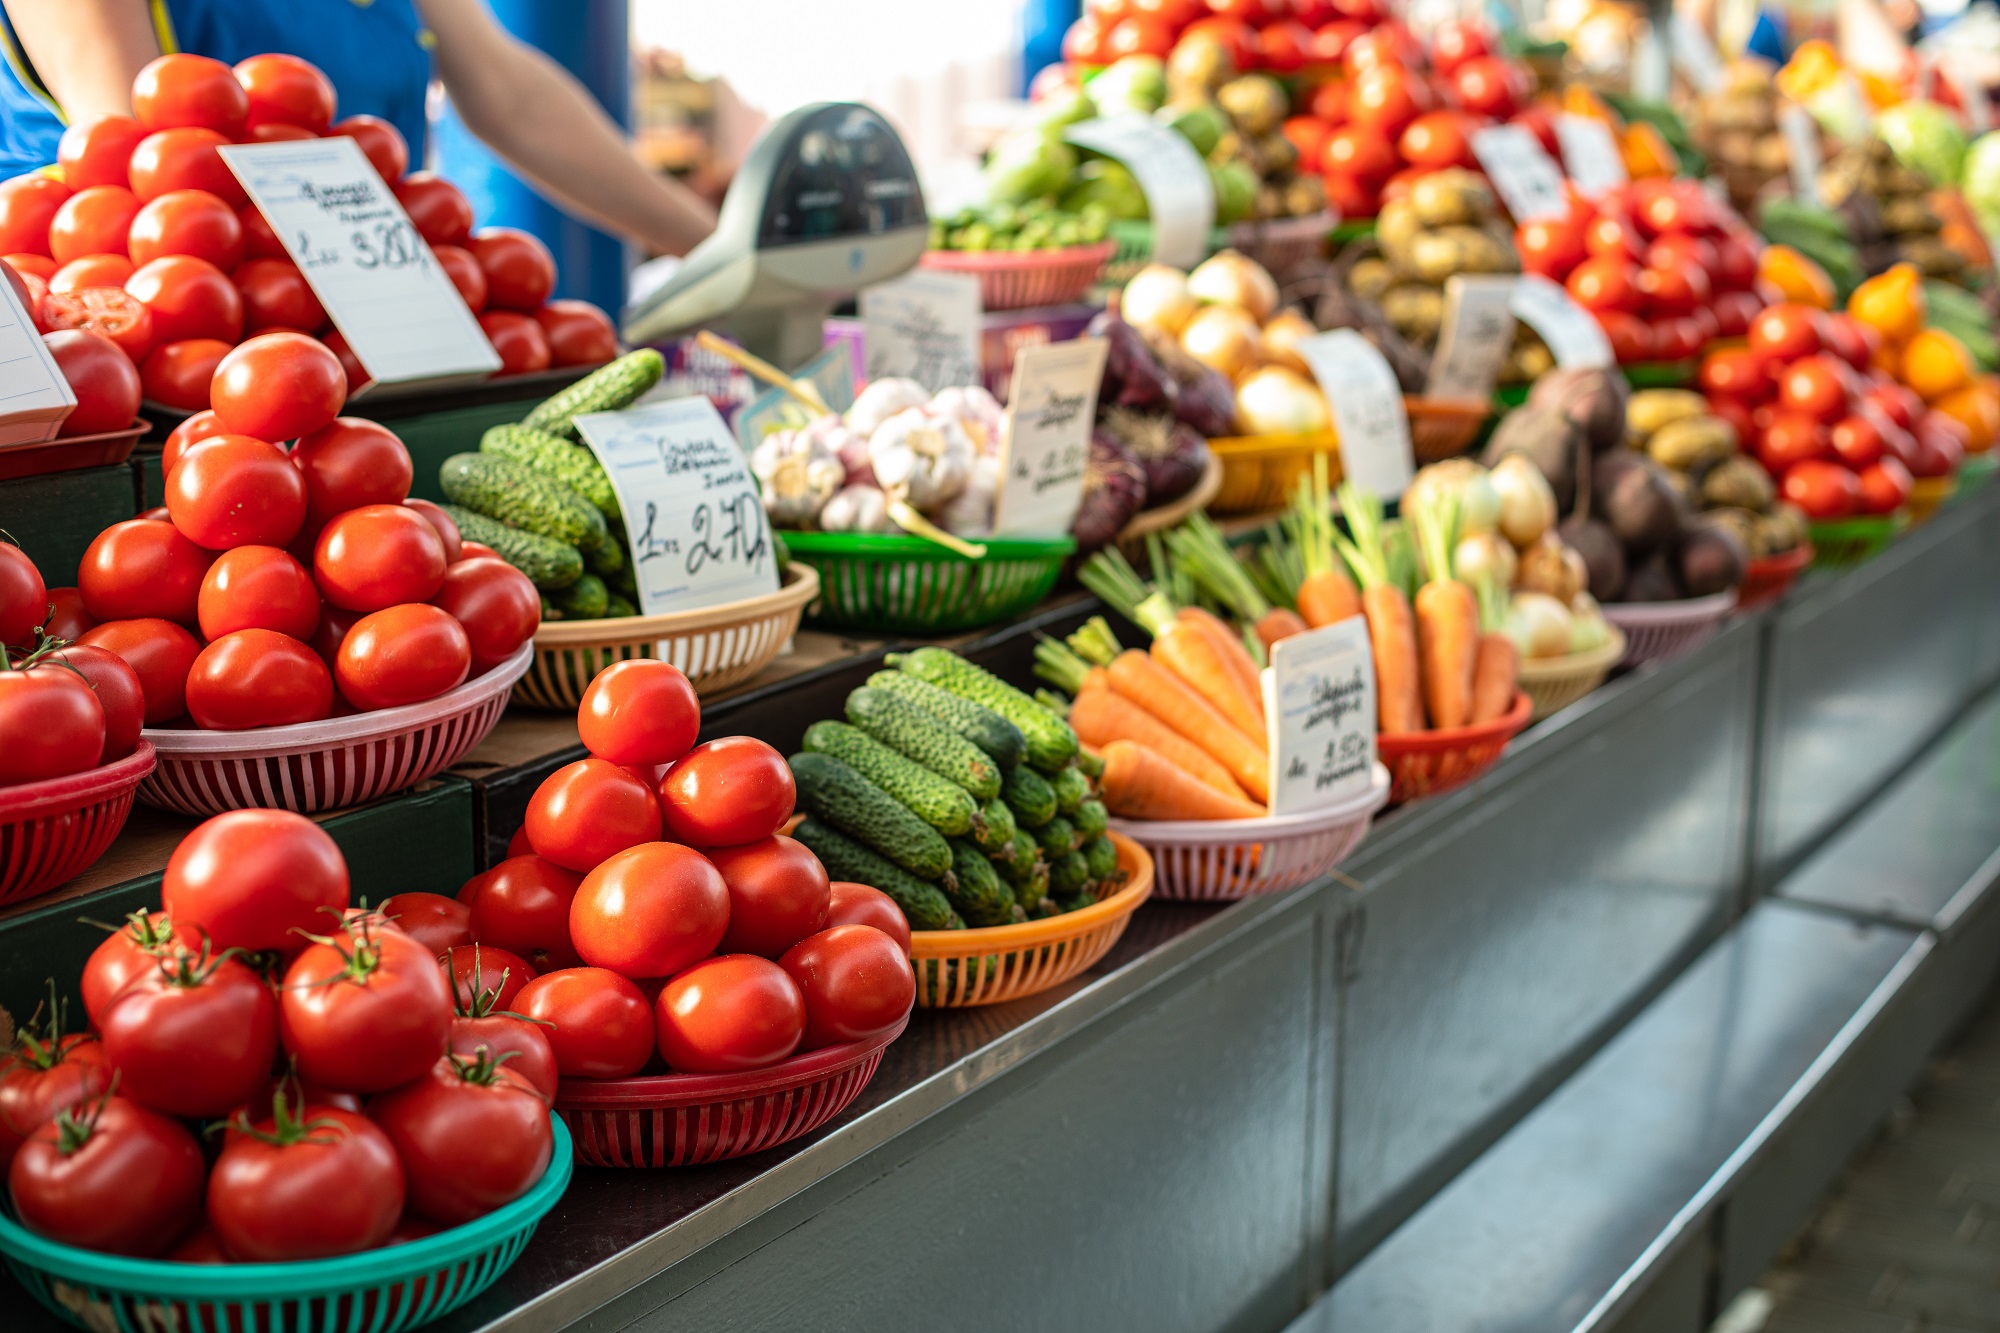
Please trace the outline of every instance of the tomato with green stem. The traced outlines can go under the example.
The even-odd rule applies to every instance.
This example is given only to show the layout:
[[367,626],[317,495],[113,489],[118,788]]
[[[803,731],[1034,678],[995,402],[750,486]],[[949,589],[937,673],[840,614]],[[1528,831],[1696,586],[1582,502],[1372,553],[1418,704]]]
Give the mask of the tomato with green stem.
[[471,943],[471,916],[469,905],[443,895],[424,892],[410,892],[392,896],[382,901],[378,910],[398,928],[435,954],[442,954],[454,947]]
[[441,955],[439,961],[451,984],[455,1012],[469,1014],[482,1005],[487,1012],[509,1011],[518,992],[538,975],[537,970],[519,955],[491,944],[475,942],[471,944],[453,946]]
[[406,1196],[405,1173],[389,1137],[366,1115],[326,1105],[300,1104],[279,1090],[267,1115],[240,1114],[233,1121],[210,1177],[207,1194],[207,1218],[228,1257],[239,1262],[288,1262],[337,1256],[375,1248],[387,1242],[402,1212]]
[[277,1051],[277,1005],[265,980],[232,956],[180,948],[133,978],[110,1004],[100,1024],[106,1058],[121,1074],[120,1092],[155,1110],[196,1119],[222,1117],[239,1107],[266,1079]]
[[0,787],[47,780],[95,767],[105,744],[105,715],[85,677],[68,669],[36,669],[36,664],[47,659],[38,653],[13,666],[0,652]]
[[287,969],[280,995],[280,1024],[285,1046],[297,1058],[300,1075],[332,1088],[363,1093],[382,1091],[421,1076],[445,1049],[451,1018],[450,989],[431,952],[397,929],[377,927],[367,916],[349,919],[337,933],[316,938]]
[[137,976],[152,969],[177,946],[187,946],[192,940],[176,931],[168,912],[134,911],[96,947],[86,961],[80,981],[80,996],[91,1023],[98,1024],[116,996]]
[[39,569],[20,547],[0,540],[0,646],[23,646],[32,643],[37,629],[43,626],[49,614],[48,590]]
[[9,1165],[8,1184],[17,1220],[36,1235],[83,1249],[142,1258],[159,1255],[177,1242],[201,1217],[206,1162],[194,1136],[179,1122],[125,1097],[106,1095],[63,1110],[31,1133]]
[[67,1003],[58,997],[51,978],[47,1009],[38,1006],[35,1014],[19,1028],[4,1060],[0,1060],[0,1173],[27,1137],[61,1111],[104,1095],[111,1087],[113,1072],[97,1039],[86,1034],[62,1032]]
[[444,1225],[459,1225],[484,1215],[521,1196],[541,1178],[552,1156],[553,1140],[547,1101],[525,1076],[484,1049],[469,1057],[447,1053],[423,1077],[372,1100],[368,1114],[386,1133],[406,1168],[407,1204],[416,1213]]

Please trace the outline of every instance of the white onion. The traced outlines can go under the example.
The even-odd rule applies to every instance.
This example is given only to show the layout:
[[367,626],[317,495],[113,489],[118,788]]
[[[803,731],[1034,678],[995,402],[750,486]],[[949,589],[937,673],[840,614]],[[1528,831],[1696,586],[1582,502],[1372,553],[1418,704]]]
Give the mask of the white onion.
[[1545,594],[1521,591],[1513,596],[1504,630],[1522,656],[1530,658],[1562,656],[1571,651],[1573,617],[1562,602]]
[[1138,328],[1148,328],[1171,335],[1178,334],[1198,310],[1201,303],[1189,292],[1187,274],[1164,264],[1153,263],[1147,265],[1126,284],[1120,296],[1119,314],[1127,322]]
[[1554,527],[1556,520],[1556,501],[1548,481],[1529,459],[1519,454],[1509,454],[1498,462],[1489,474],[1489,481],[1499,498],[1498,526],[1501,533],[1518,548],[1525,549]]
[[1262,330],[1262,344],[1265,357],[1270,363],[1284,366],[1303,375],[1311,375],[1310,366],[1297,350],[1298,343],[1315,335],[1319,332],[1299,310],[1289,308],[1271,317]]
[[1212,306],[1200,310],[1180,332],[1181,347],[1194,359],[1234,380],[1256,366],[1261,356],[1261,331],[1249,315],[1234,307]]
[[1250,434],[1301,434],[1327,431],[1331,426],[1330,413],[1325,398],[1317,387],[1293,371],[1277,366],[1258,369],[1245,379],[1237,390],[1237,414],[1239,428]]
[[1495,532],[1475,532],[1460,539],[1453,553],[1453,573],[1460,581],[1476,586],[1489,575],[1498,587],[1504,589],[1512,586],[1518,566],[1518,557],[1513,547]]
[[1597,602],[1588,592],[1580,592],[1572,600],[1570,606],[1572,617],[1570,652],[1579,654],[1597,648],[1609,641],[1610,631]]
[[1206,260],[1188,275],[1187,290],[1203,303],[1236,307],[1246,312],[1260,325],[1272,315],[1278,304],[1278,287],[1269,273],[1248,257],[1232,249],[1226,249]]

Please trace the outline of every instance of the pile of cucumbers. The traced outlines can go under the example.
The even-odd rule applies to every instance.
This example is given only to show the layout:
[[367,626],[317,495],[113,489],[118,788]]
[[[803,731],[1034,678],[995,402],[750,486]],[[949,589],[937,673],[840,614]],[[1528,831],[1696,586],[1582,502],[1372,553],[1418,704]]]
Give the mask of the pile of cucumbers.
[[917,931],[1000,925],[1076,910],[1097,901],[1120,881],[1115,848],[1105,833],[1108,818],[1093,777],[1099,767],[1081,748],[1068,723],[1037,701],[948,650],[928,646],[887,658],[892,669],[876,672],[845,701],[846,721],[824,720],[810,726],[791,766],[804,819],[792,835],[814,851],[832,878],[869,884],[892,896]]
[[636,616],[636,582],[626,552],[623,519],[612,485],[595,455],[582,443],[573,419],[580,414],[626,408],[659,382],[665,367],[658,351],[646,347],[618,358],[537,405],[521,422],[498,425],[484,432],[478,452],[453,455],[440,466],[440,485],[463,538],[486,545],[528,576],[541,592],[544,621]]

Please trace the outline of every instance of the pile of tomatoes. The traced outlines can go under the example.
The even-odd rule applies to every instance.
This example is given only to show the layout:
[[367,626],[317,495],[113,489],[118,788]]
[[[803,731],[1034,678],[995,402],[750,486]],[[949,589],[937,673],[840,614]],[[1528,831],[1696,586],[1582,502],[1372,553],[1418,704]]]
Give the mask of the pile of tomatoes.
[[[527,1021],[455,1013],[451,983],[432,950],[394,922],[392,910],[351,909],[348,870],[334,842],[316,824],[284,811],[244,810],[215,817],[192,831],[171,856],[161,885],[163,912],[137,913],[87,960],[80,988],[92,1035],[62,1035],[59,1009],[20,1038],[0,1071],[0,1154],[17,1220],[41,1236],[94,1251],[195,1262],[290,1262],[358,1252],[466,1223],[517,1198],[540,1180],[551,1159],[553,1078],[546,1039]],[[199,1128],[219,1127],[219,1153],[204,1153]]]
[[775,748],[740,735],[695,745],[701,719],[695,693],[679,669],[654,659],[616,663],[593,680],[579,708],[579,730],[590,755],[554,772],[536,792],[508,858],[466,884],[455,898],[407,894],[384,905],[444,952],[464,1000],[486,981],[499,986],[490,1003],[540,1021],[562,1077],[620,1078],[659,1068],[685,1073],[733,1072],[765,1067],[799,1052],[876,1035],[900,1023],[915,999],[907,920],[886,894],[859,884],[833,884],[812,851],[778,831],[792,815],[795,793],[790,770]]
[[[604,313],[586,302],[551,299],[556,269],[547,248],[529,234],[499,227],[473,232],[473,210],[462,192],[432,172],[408,172],[408,147],[393,124],[364,114],[335,122],[335,90],[322,71],[293,55],[256,55],[234,66],[185,53],[163,56],[140,71],[132,90],[133,117],[111,116],[70,126],[60,141],[57,173],[32,173],[0,182],[0,256],[13,271],[30,315],[47,332],[82,329],[107,337],[136,365],[146,398],[183,410],[204,409],[212,373],[229,349],[247,334],[282,329],[320,337],[340,356],[356,388],[364,373],[281,243],[215,149],[223,145],[342,135],[354,138],[402,203],[415,228],[483,326],[509,374],[606,361],[617,355],[615,331]],[[98,396],[97,382],[69,375],[80,399]],[[73,353],[52,342],[67,374]]]
[[140,677],[123,658],[99,646],[44,644],[36,634],[50,614],[51,596],[37,567],[18,547],[0,541],[0,788],[67,776],[125,758],[136,750],[144,718],[144,699]]
[[1524,270],[1564,283],[1572,298],[1596,317],[1620,364],[1682,361],[1697,357],[1714,338],[1742,337],[1771,294],[1758,288],[1758,240],[1739,215],[1692,179],[1645,178],[1609,191],[1593,202],[1574,194],[1569,216],[1518,226],[1515,241]]
[[1778,486],[1780,495],[1815,520],[1894,513],[1908,499],[1914,478],[1950,476],[1963,458],[1966,428],[1945,413],[1927,407],[1913,391],[1871,367],[1881,342],[1876,330],[1850,315],[1782,302],[1758,312],[1747,329],[1747,347],[1712,350],[1702,362],[1698,381],[1717,415],[1728,420]]
[[85,550],[76,587],[47,594],[45,635],[106,650],[129,662],[143,689],[145,724],[233,730],[315,721],[343,713],[403,706],[434,698],[509,658],[540,624],[540,596],[526,577],[485,547],[463,541],[439,506],[407,499],[414,466],[400,439],[378,423],[337,415],[346,393],[345,373],[329,348],[302,333],[259,334],[227,352],[213,375],[213,406],[187,419],[164,442],[165,506],[104,529]]

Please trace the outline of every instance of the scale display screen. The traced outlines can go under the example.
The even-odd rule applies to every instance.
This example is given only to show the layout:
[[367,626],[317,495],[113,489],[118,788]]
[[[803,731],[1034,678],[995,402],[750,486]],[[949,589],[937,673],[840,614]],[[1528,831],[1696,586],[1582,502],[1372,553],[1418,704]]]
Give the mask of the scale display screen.
[[926,219],[921,191],[913,167],[899,138],[877,115],[855,105],[830,105],[810,117],[796,129],[793,151],[784,157],[770,184],[757,244],[764,249],[858,235],[877,235],[901,228],[923,225]]

